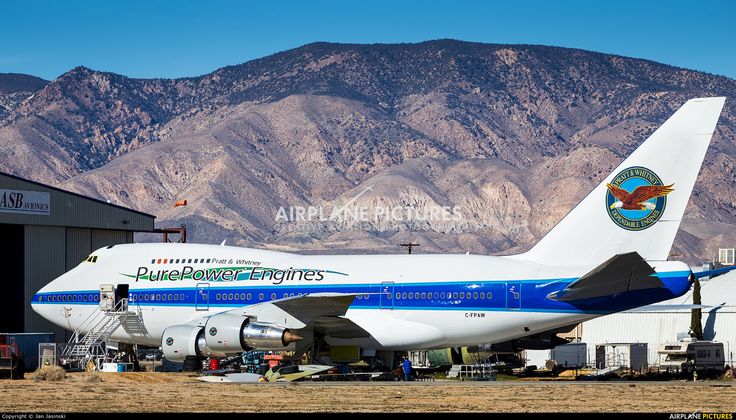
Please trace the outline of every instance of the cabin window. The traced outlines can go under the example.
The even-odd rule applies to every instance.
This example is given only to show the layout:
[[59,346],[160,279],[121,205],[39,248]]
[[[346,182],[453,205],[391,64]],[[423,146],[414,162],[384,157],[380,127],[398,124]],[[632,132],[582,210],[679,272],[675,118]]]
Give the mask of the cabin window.
[[250,301],[251,299],[251,295],[252,297],[251,293],[248,293],[247,296],[247,300]]
[[211,261],[211,259],[207,259],[206,262],[207,263],[209,264]]
[[458,292],[454,292],[453,295],[453,299],[458,299],[459,295],[459,293]]
[[474,292],[473,295],[473,299],[478,299],[478,292]]
[[488,300],[492,299],[492,294],[493,293],[489,292],[487,294],[487,299],[490,299]]
[[426,294],[427,293],[423,292],[421,294],[421,299],[424,299],[422,300],[426,299]]
[[152,259],[151,262],[151,264],[155,264],[156,260],[154,259]]
[[264,300],[264,295],[265,294],[261,293],[259,295],[259,300]]
[[272,293],[271,295],[271,299],[274,300],[276,299],[276,293]]
[[172,294],[168,294],[168,299],[169,301],[173,300],[173,298]]
[[439,294],[438,292],[434,292],[433,297],[434,295],[434,299],[438,299],[439,298]]

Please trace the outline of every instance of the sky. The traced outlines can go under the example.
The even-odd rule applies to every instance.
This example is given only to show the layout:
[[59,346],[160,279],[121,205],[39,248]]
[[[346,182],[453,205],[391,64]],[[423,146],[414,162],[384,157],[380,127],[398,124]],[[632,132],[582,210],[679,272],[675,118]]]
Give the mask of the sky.
[[422,0],[321,1],[135,0],[87,0],[0,0],[0,73],[10,72],[30,74],[50,80],[79,65],[141,78],[198,76],[224,66],[237,64],[317,41],[348,43],[411,43],[444,38],[487,43],[553,45],[648,59],[676,66],[736,78],[736,1],[728,0],[637,0],[586,1],[568,0],[444,1]]

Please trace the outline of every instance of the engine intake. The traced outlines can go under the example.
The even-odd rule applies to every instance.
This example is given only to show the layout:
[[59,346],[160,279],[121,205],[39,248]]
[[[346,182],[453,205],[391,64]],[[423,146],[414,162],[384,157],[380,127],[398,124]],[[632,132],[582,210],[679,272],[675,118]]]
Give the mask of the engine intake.
[[207,357],[223,357],[227,355],[213,351],[208,347],[204,338],[204,332],[202,327],[187,325],[177,325],[165,329],[162,336],[162,347],[164,355],[168,360],[176,362],[183,362],[187,356],[194,356],[202,358]]

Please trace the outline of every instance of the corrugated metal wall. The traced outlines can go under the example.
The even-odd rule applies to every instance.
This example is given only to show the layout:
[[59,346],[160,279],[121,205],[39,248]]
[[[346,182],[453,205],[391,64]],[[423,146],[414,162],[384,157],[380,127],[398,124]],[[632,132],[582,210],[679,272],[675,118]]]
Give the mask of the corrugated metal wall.
[[66,228],[66,271],[68,271],[75,267],[88,256],[89,256],[92,250],[91,245],[92,241],[91,236],[91,229],[75,228]]
[[32,310],[30,303],[34,294],[49,282],[55,278],[66,272],[66,236],[64,227],[48,226],[25,226],[25,288],[24,295],[26,303],[24,317],[25,332],[52,332],[56,334],[56,339],[61,341],[66,335],[64,329],[58,327],[42,318]]
[[93,251],[106,246],[116,244],[126,243],[127,236],[125,231],[117,231],[103,230],[93,229],[91,232],[91,251]]

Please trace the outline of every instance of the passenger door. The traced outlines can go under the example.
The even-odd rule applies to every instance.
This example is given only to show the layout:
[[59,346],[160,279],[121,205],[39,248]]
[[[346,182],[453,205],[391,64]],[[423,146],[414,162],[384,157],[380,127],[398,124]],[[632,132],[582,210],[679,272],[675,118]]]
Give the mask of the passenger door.
[[195,294],[195,307],[197,311],[205,311],[209,310],[209,295],[210,283],[198,283]]
[[394,282],[383,282],[381,284],[380,299],[379,304],[381,309],[393,309],[394,305]]
[[507,288],[506,299],[506,309],[516,310],[520,309],[521,305],[521,283],[517,282],[510,282],[506,284]]

